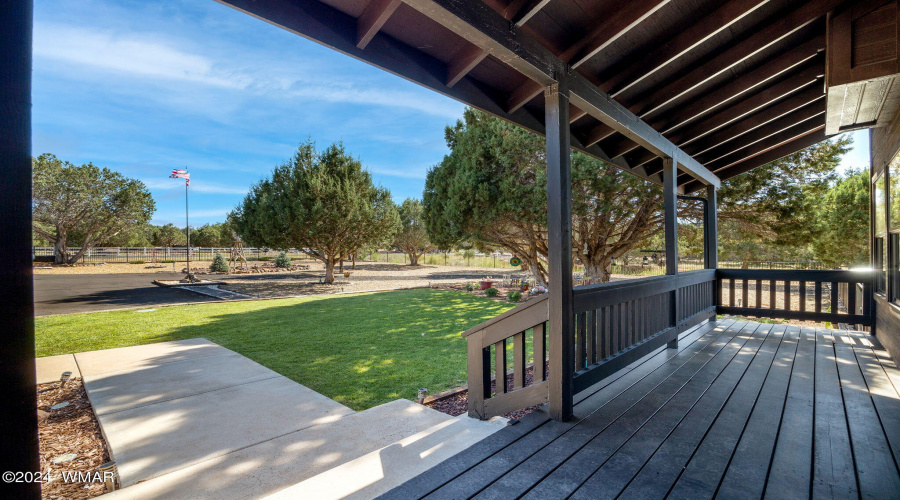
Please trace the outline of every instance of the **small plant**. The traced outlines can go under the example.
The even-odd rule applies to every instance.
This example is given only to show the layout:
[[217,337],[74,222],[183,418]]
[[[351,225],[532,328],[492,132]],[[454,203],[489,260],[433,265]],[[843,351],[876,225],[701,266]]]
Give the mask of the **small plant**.
[[485,295],[489,297],[496,297],[499,293],[499,291],[495,288],[491,287],[484,290]]
[[229,272],[229,266],[228,262],[225,258],[221,253],[216,253],[216,254],[209,268],[211,272],[218,272],[225,273]]
[[522,293],[517,291],[513,291],[508,294],[507,299],[511,302],[518,302],[520,301],[522,297]]
[[275,259],[274,263],[276,267],[281,268],[291,268],[291,259],[285,252],[281,252]]
[[127,263],[134,265],[141,265],[146,264],[146,262],[142,260],[133,260],[135,261],[130,261]]
[[175,263],[175,260],[171,259],[168,259],[164,260],[160,260],[159,262],[164,264],[168,264]]
[[466,285],[466,289],[468,292],[472,292],[480,288],[478,284],[474,283],[469,283],[471,284]]
[[274,258],[270,256],[262,256],[258,258],[259,261],[264,262],[270,261]]

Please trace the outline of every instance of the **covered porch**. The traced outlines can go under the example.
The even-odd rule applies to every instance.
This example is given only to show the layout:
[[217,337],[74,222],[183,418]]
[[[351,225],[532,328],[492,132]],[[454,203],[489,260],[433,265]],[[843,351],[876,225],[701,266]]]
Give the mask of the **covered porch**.
[[572,421],[554,421],[545,409],[534,413],[380,498],[764,498],[896,498],[900,492],[900,477],[896,464],[900,457],[900,370],[876,338],[863,332],[768,324],[724,318],[695,327],[679,336],[678,349],[657,349],[631,363],[576,396]]

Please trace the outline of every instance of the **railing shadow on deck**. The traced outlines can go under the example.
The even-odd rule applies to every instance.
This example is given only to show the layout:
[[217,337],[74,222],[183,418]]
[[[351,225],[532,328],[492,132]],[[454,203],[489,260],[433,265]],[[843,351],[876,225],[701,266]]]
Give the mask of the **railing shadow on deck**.
[[[681,333],[720,314],[725,314],[868,325],[873,322],[871,302],[874,273],[865,271],[705,269],[672,275],[574,287],[575,313],[573,395],[585,390],[633,362],[667,344],[674,346]],[[548,361],[548,297],[543,295],[462,333],[467,340],[468,358],[468,400],[470,416],[483,419],[548,402],[550,385],[546,377]],[[531,381],[526,377],[529,345],[534,362]],[[505,383],[510,374],[508,346],[512,347],[511,383]],[[839,292],[840,284],[846,284],[844,293]],[[765,287],[768,303],[762,300]],[[751,308],[751,284],[754,292]],[[844,309],[831,305],[844,304]]]

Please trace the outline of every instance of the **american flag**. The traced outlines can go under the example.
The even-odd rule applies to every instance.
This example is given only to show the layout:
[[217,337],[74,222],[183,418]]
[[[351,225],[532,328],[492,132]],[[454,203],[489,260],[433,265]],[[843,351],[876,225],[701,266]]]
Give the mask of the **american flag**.
[[190,185],[190,174],[186,170],[180,169],[173,169],[172,173],[169,178],[184,178],[186,181],[186,185]]

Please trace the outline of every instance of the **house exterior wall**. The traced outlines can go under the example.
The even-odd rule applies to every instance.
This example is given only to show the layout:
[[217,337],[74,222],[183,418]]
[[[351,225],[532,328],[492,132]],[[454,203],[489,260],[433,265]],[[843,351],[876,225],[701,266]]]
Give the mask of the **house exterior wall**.
[[[900,192],[891,192],[891,185],[900,186],[900,176],[897,167],[900,162],[900,116],[895,116],[889,126],[870,129],[871,178],[872,182],[871,248],[872,264],[875,269],[887,268],[880,272],[884,283],[880,286],[876,286],[875,301],[875,333],[888,350],[894,359],[900,359],[900,279],[896,279],[900,274],[900,245],[896,244],[900,237],[895,228],[900,227],[900,220],[891,220],[891,200],[900,196]],[[876,210],[876,188],[883,186],[887,209],[882,211]],[[880,252],[885,252],[885,258],[880,258]],[[891,245],[892,233],[894,242]],[[893,163],[893,168],[888,168]]]

